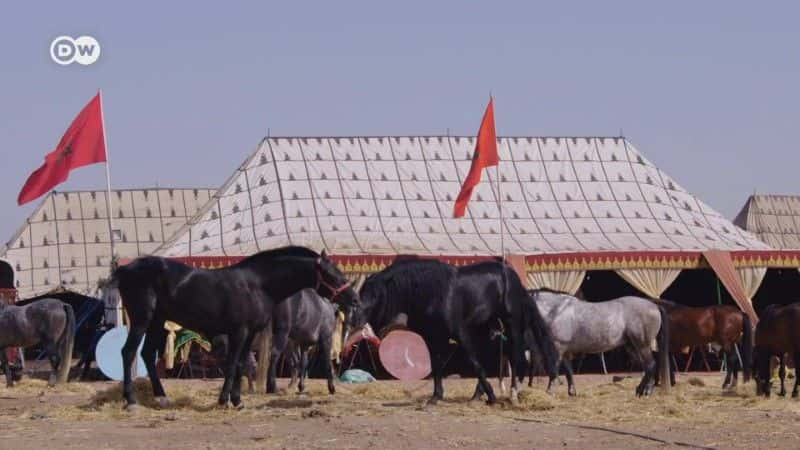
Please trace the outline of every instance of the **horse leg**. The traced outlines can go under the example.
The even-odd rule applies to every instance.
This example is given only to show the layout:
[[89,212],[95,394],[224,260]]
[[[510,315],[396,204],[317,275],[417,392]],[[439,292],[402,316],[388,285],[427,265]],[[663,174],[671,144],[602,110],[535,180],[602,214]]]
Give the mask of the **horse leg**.
[[733,372],[733,359],[731,356],[731,352],[723,349],[723,353],[726,367],[726,376],[722,385],[723,390],[728,389],[731,387]]
[[[548,383],[546,390],[546,393],[550,395],[555,395],[555,391],[556,387],[559,383],[558,379],[559,371],[556,371],[556,376],[549,378]],[[557,361],[556,366],[557,368],[562,366],[565,357],[563,353],[559,352]],[[573,356],[568,354],[567,357]]]
[[241,354],[244,344],[248,337],[249,332],[246,327],[241,327],[232,334],[229,335],[229,342],[228,353],[226,356],[224,372],[225,378],[218,400],[219,406],[226,406],[231,398],[231,390],[233,386],[235,377],[237,376],[239,363],[241,358]]
[[[500,362],[498,372],[498,382],[501,394],[505,394],[506,390],[504,379],[504,371],[508,363],[508,358],[501,354],[500,358]],[[509,373],[510,375],[510,368]]]
[[668,362],[670,366],[670,382],[671,386],[675,386],[676,382],[675,375],[676,374],[677,362],[673,354],[668,360]]
[[256,333],[249,332],[243,343],[236,366],[236,371],[234,375],[231,393],[231,401],[234,407],[240,409],[244,407],[241,398],[241,393],[242,377],[244,374],[244,368],[246,367],[252,343]]
[[567,380],[568,384],[568,396],[575,396],[577,395],[573,377],[573,372],[571,359],[567,358],[562,360],[562,365],[565,370]]
[[298,346],[295,351],[296,352],[292,377],[296,379],[298,393],[304,393],[305,389],[305,381],[309,358],[308,357],[310,347],[305,348]]
[[654,375],[657,368],[657,364],[652,354],[649,343],[641,344],[637,346],[635,343],[631,343],[630,346],[632,356],[639,361],[644,371],[643,377],[636,389],[636,396],[647,396],[652,392]]
[[164,320],[153,320],[150,325],[145,336],[141,353],[152,387],[154,398],[158,403],[161,408],[166,408],[169,402],[164,389],[157,372],[156,367],[157,354],[164,351],[164,346],[166,342],[166,338],[167,332],[164,328]]
[[[318,358],[322,358],[322,363],[323,371],[326,375],[329,394],[333,395],[336,391],[334,383],[334,373],[331,360],[331,352],[332,338],[327,338],[318,343]],[[303,355],[302,360],[303,371],[301,374],[301,380],[305,380],[305,375],[307,364],[307,356]]]
[[432,397],[428,401],[429,404],[436,404],[438,401],[443,399],[443,374],[446,361],[445,356],[447,353],[447,340],[445,340],[445,345],[431,346],[432,377],[434,382],[434,389]]
[[780,387],[779,396],[786,396],[785,382],[785,378],[786,374],[784,354],[780,354],[779,359],[780,368],[779,369]]
[[9,388],[13,387],[13,377],[11,368],[8,362],[7,354],[6,352],[6,348],[0,348],[0,364],[5,374],[7,387]]
[[496,403],[496,397],[491,386],[486,377],[486,373],[479,361],[473,346],[471,336],[465,332],[461,332],[459,342],[467,357],[478,377],[479,382],[487,396],[487,402],[489,405]]
[[799,393],[798,390],[798,383],[800,379],[798,372],[798,368],[800,364],[800,351],[793,354],[795,369],[795,381],[792,393],[792,398],[797,398]]
[[135,355],[145,333],[146,325],[139,323],[132,326],[125,343],[121,351],[123,363],[123,394],[127,403],[126,408],[131,409],[137,404],[133,387],[132,378],[132,369],[135,362]]
[[742,362],[739,353],[737,349],[736,344],[733,344],[731,351],[729,352],[730,366],[732,369],[732,380],[729,388],[736,388],[738,384],[738,380],[739,372],[742,368]]
[[61,362],[61,358],[59,354],[59,347],[57,341],[53,341],[45,344],[45,352],[47,355],[50,362],[52,371],[48,381],[48,386],[53,387],[57,382],[58,376],[58,372]]
[[272,350],[271,354],[266,391],[268,393],[275,393],[277,390],[276,376],[277,378],[277,368],[280,357],[286,349],[289,341],[288,336],[289,330],[284,330],[274,329],[273,334]]
[[248,393],[253,394],[256,392],[254,382],[256,376],[257,366],[256,360],[254,354],[252,350],[248,351],[246,349],[246,362],[244,370],[245,370],[248,383]]

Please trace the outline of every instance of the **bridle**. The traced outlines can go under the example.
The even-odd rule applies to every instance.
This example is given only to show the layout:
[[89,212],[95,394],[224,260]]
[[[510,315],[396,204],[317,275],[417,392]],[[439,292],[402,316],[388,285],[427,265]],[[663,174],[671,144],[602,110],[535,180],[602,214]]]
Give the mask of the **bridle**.
[[331,292],[329,300],[334,303],[337,301],[335,299],[343,293],[343,292],[351,287],[352,283],[351,281],[347,281],[340,286],[336,287],[326,281],[320,268],[317,266],[317,284],[315,290],[319,290],[320,286],[323,286]]

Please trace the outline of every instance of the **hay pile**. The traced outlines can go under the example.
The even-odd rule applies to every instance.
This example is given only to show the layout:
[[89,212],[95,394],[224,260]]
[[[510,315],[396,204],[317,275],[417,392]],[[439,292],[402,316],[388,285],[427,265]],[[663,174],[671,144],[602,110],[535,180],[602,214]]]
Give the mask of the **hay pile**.
[[[800,418],[800,402],[774,396],[768,400],[756,397],[753,384],[739,386],[738,392],[722,393],[717,375],[696,376],[702,383],[681,379],[668,396],[657,392],[649,398],[638,398],[633,394],[639,378],[626,378],[614,383],[609,376],[578,376],[577,381],[578,397],[567,396],[566,386],[559,386],[557,396],[547,395],[541,382],[521,391],[519,405],[512,405],[506,397],[499,396],[499,405],[489,407],[482,402],[468,402],[475,388],[475,380],[445,380],[445,401],[432,407],[425,404],[432,390],[432,382],[403,383],[395,381],[386,381],[357,385],[338,384],[336,396],[328,395],[325,380],[309,380],[306,395],[297,395],[295,390],[276,395],[244,394],[245,410],[233,412],[216,407],[221,380],[165,380],[165,386],[172,404],[166,409],[159,409],[147,380],[141,379],[134,384],[142,407],[135,413],[125,412],[120,383],[75,383],[49,388],[41,380],[27,380],[11,390],[0,388],[0,395],[31,397],[31,405],[26,414],[33,415],[43,411],[55,418],[67,420],[127,420],[131,418],[161,420],[190,420],[198,423],[219,421],[240,415],[260,418],[277,417],[306,417],[312,413],[330,418],[346,415],[384,416],[394,414],[398,409],[487,420],[506,420],[510,417],[524,417],[564,423],[589,423],[611,425],[690,423],[694,426],[705,427],[728,421],[745,411],[762,414],[766,411],[780,411]],[[43,392],[75,397],[71,404],[57,404],[37,409],[36,398]],[[286,381],[281,379],[280,386],[285,386]]]

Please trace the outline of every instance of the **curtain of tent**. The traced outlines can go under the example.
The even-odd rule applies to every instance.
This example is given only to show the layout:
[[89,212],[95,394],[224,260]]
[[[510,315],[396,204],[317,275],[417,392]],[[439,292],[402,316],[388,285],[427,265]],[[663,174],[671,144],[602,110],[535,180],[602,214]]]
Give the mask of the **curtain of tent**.
[[573,295],[577,292],[581,285],[587,271],[550,271],[548,272],[528,272],[528,281],[531,287],[535,289],[545,288],[563,292]]
[[652,298],[660,298],[661,294],[673,283],[680,273],[681,269],[620,269],[615,272],[631,285]]
[[735,268],[731,258],[730,252],[718,250],[709,250],[703,252],[703,256],[716,274],[722,284],[742,310],[750,316],[753,324],[757,324],[758,318],[752,305],[752,301],[743,285],[741,276]]
[[755,294],[758,290],[767,272],[767,268],[763,267],[743,267],[741,268],[736,268],[742,285],[747,295],[751,302]]

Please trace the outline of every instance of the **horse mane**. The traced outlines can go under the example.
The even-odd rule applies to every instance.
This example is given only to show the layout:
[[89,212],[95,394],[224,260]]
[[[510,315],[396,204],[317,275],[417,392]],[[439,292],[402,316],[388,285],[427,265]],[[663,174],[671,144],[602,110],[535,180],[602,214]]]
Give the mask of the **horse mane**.
[[286,246],[273,249],[262,251],[249,256],[243,259],[236,264],[237,266],[242,265],[258,264],[277,258],[286,257],[313,258],[315,259],[320,257],[320,254],[308,248],[300,246]]

